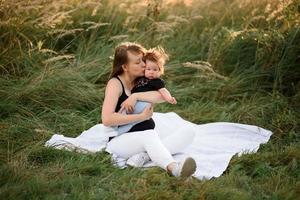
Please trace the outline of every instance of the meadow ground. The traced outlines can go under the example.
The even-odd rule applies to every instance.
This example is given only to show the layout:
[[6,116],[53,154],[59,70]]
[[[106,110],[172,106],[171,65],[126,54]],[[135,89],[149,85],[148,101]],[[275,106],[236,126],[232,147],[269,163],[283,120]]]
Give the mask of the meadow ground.
[[[1,112],[0,123],[0,199],[298,199],[300,195],[300,138],[299,134],[300,100],[300,39],[299,24],[300,4],[299,0],[256,0],[174,1],[150,0],[146,1],[134,0],[129,1],[105,0],[34,0],[30,1],[12,0],[1,0],[0,5],[0,105]],[[105,85],[111,69],[114,46],[123,41],[139,42],[148,48],[162,45],[170,55],[170,60],[167,64],[164,77],[168,87],[177,99],[178,105],[160,104],[155,106],[155,111],[160,112],[174,111],[184,118],[198,124],[222,121],[253,124],[270,130],[274,133],[268,143],[263,145],[256,154],[249,154],[233,158],[227,169],[221,177],[207,181],[192,180],[187,182],[176,179],[158,168],[143,171],[135,168],[119,169],[112,165],[108,154],[102,152],[89,155],[47,148],[43,145],[55,132],[74,137],[100,121]]]

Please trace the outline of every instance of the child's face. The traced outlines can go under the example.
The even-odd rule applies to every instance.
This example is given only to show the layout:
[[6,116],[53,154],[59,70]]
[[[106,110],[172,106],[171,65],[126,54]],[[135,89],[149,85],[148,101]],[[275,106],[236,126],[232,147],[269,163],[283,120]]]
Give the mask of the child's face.
[[146,78],[150,79],[159,78],[161,74],[159,67],[157,64],[157,63],[147,60],[146,59],[145,75]]

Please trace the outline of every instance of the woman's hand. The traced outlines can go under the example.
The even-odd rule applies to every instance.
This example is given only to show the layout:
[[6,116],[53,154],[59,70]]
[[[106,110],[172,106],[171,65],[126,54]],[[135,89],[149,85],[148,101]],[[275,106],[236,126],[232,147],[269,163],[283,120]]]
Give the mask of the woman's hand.
[[133,94],[129,96],[121,105],[121,110],[125,110],[124,109],[126,110],[128,114],[133,113],[135,104],[136,104],[137,99],[135,95]]
[[147,105],[141,114],[143,119],[146,120],[148,120],[152,117],[153,113],[153,104],[148,104],[150,105]]

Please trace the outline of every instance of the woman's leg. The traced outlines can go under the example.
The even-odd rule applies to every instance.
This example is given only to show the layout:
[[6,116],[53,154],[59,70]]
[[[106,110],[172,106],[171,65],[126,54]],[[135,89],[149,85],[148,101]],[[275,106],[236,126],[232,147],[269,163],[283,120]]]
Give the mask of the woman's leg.
[[165,137],[161,139],[164,145],[172,155],[183,151],[183,150],[193,142],[195,136],[195,132],[192,126],[191,127],[183,129],[180,129],[174,133]]
[[[171,163],[175,162],[172,156],[168,150],[164,145],[159,137],[157,132],[153,130],[146,130],[144,131],[130,132],[114,138],[107,144],[106,150],[111,153],[113,153],[121,157],[126,159],[136,154],[141,152],[146,151],[151,159],[153,161],[163,169],[167,170],[167,166]],[[168,140],[166,143],[169,145]]]

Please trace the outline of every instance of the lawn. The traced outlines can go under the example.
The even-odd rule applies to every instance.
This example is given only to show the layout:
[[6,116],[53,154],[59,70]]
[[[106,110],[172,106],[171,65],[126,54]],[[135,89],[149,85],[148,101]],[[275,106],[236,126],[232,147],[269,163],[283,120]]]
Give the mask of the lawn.
[[[299,0],[216,0],[212,1],[196,0],[144,0],[128,0],[124,1],[112,0],[34,0],[30,1],[14,0],[1,0],[0,5],[0,128],[0,199],[231,199],[299,199],[300,193],[300,81],[300,4]],[[101,121],[101,111],[105,88],[111,68],[113,52],[116,45],[124,41],[140,42],[147,48],[158,46],[164,47],[170,58],[165,67],[164,79],[168,88],[177,99],[178,105],[159,104],[154,107],[156,112],[175,112],[185,119],[198,124],[213,122],[230,122],[252,124],[271,130],[273,134],[269,142],[261,146],[257,153],[233,157],[223,175],[211,180],[202,181],[195,179],[184,181],[172,177],[159,168],[144,170],[133,168],[120,169],[112,166],[110,154],[102,152],[94,154],[83,154],[43,147],[45,143],[56,132],[72,138]]]

